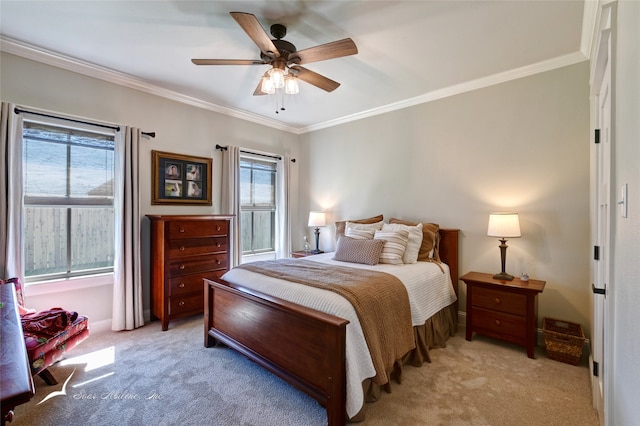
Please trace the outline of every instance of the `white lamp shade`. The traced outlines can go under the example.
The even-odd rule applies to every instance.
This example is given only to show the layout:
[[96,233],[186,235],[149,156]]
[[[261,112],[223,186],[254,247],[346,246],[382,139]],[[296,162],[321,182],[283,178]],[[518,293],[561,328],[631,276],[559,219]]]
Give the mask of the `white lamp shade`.
[[284,70],[279,68],[274,67],[269,71],[269,75],[271,80],[274,85],[275,88],[283,88],[284,86]]
[[518,215],[517,213],[490,213],[487,235],[491,237],[508,238],[514,238],[521,237]]
[[309,217],[308,226],[311,227],[322,227],[326,226],[326,220],[325,213],[323,212],[313,212],[313,211],[309,213]]
[[296,77],[288,74],[285,78],[285,93],[288,94],[295,94],[299,93],[299,87],[298,82]]
[[275,92],[275,87],[273,83],[269,77],[265,75],[262,79],[261,90],[263,93],[268,94],[274,94]]

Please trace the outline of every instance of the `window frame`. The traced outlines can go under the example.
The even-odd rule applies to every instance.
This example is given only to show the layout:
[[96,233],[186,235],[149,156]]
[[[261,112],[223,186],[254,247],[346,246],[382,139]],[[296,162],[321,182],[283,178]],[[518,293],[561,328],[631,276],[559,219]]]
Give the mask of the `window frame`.
[[[73,120],[72,125],[63,118],[44,117],[26,114],[23,120],[21,140],[22,148],[23,174],[23,195],[21,212],[24,225],[23,230],[27,230],[27,208],[58,208],[67,210],[61,214],[65,217],[66,229],[64,239],[66,236],[66,263],[63,268],[67,271],[32,275],[27,275],[26,264],[26,255],[27,247],[26,240],[23,246],[23,264],[25,276],[24,280],[26,284],[49,282],[72,279],[76,280],[85,278],[98,277],[105,274],[113,276],[115,256],[115,245],[112,252],[107,254],[111,256],[111,265],[93,268],[73,269],[73,252],[76,245],[72,244],[74,238],[72,217],[75,209],[91,208],[108,209],[112,218],[112,224],[115,225],[115,195],[112,190],[110,195],[87,197],[74,196],[72,191],[70,182],[72,170],[71,158],[73,146],[112,151],[111,168],[110,173],[112,182],[115,181],[115,173],[117,129],[106,129],[101,125],[93,126],[89,123],[83,124]],[[64,195],[53,196],[27,195],[27,161],[26,146],[29,140],[37,141],[39,138],[25,137],[25,132],[31,125],[51,127],[67,134],[67,139],[63,141],[40,139],[40,142],[57,143],[66,146],[66,189]],[[104,136],[106,141],[110,142],[111,146],[102,147],[84,145],[71,142],[70,138],[74,132],[87,133]]]
[[[243,167],[242,163],[249,162],[252,164],[257,164],[268,165],[272,174],[272,178],[273,204],[267,205],[254,205],[250,207],[242,203],[242,197],[243,183],[241,177],[239,186],[240,196],[240,223],[242,223],[242,214],[246,212],[252,212],[251,227],[251,250],[246,250],[241,245],[240,250],[240,254],[243,258],[252,257],[275,255],[277,248],[278,241],[277,226],[279,212],[278,199],[278,187],[279,183],[278,174],[278,160],[275,156],[271,159],[269,155],[260,156],[242,152],[240,156],[240,163],[239,168],[241,173],[243,169],[247,169],[247,167]],[[257,250],[254,248],[256,239],[254,226],[255,222],[253,214],[259,212],[272,212],[271,227],[272,242],[270,248]],[[253,186],[253,172],[251,176]],[[243,233],[242,227],[240,232]],[[251,170],[255,169],[251,166]],[[251,190],[253,195],[253,187]]]

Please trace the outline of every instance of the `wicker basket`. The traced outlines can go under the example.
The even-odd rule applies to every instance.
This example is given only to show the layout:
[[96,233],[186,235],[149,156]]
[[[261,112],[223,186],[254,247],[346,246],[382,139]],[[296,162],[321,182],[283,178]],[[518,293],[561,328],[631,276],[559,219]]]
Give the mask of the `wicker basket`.
[[549,318],[544,318],[543,329],[547,354],[548,358],[569,364],[576,365],[580,362],[585,338],[581,325],[565,321]]

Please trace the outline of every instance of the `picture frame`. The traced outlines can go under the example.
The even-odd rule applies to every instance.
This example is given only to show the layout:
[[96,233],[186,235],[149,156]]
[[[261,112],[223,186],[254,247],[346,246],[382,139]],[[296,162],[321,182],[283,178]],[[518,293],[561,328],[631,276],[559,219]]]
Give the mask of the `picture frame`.
[[192,156],[152,150],[152,205],[168,204],[177,205],[212,205],[211,173],[212,163],[212,158]]

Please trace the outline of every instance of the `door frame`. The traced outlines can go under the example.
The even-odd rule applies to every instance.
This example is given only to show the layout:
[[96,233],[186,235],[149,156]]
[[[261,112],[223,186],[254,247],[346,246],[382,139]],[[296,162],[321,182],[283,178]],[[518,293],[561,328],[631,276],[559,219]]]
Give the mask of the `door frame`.
[[[590,359],[593,406],[597,409],[601,425],[609,426],[612,411],[611,396],[611,369],[608,360],[613,359],[612,318],[612,296],[615,289],[611,269],[613,262],[613,243],[612,239],[613,223],[617,209],[614,198],[615,192],[613,150],[615,139],[613,129],[615,113],[614,109],[615,81],[614,43],[616,11],[616,1],[601,5],[599,9],[591,67],[591,92],[592,130],[599,129],[602,123],[600,112],[601,102],[601,87],[607,82],[609,101],[609,133],[601,136],[607,138],[610,148],[608,168],[609,189],[607,198],[609,219],[607,232],[606,253],[602,253],[602,260],[608,264],[598,266],[605,269],[604,283],[606,286],[604,295],[592,294],[592,335],[597,332],[597,328],[596,299],[602,297],[602,341],[603,347],[602,360],[598,360],[603,390],[602,395],[599,394],[599,378],[594,375],[593,358],[595,351],[593,347]],[[598,228],[600,201],[597,197],[600,183],[597,179],[598,148],[594,142],[591,148],[592,152],[591,169],[591,239],[595,247],[599,242]],[[596,265],[594,260],[590,265],[592,282],[596,282]],[[596,339],[592,339],[592,345],[596,344]]]

